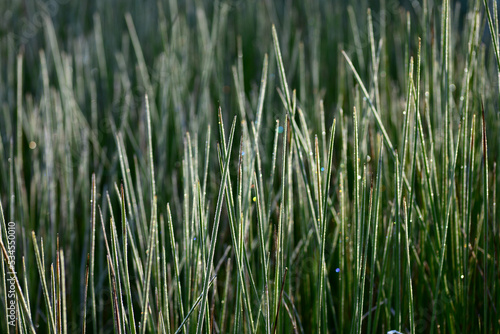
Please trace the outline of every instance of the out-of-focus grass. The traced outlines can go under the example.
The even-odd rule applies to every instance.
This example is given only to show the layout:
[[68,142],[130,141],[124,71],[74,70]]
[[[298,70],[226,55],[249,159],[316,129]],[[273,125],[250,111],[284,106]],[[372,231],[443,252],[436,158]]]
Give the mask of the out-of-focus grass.
[[[198,1],[7,1],[0,2],[0,238],[2,251],[0,277],[0,332],[43,333],[230,333],[386,332],[495,333],[500,331],[499,247],[500,235],[496,216],[497,160],[499,156],[500,50],[497,2],[399,1]],[[15,327],[9,327],[8,306],[15,299],[16,313]],[[10,249],[16,250],[13,263],[9,261]]]

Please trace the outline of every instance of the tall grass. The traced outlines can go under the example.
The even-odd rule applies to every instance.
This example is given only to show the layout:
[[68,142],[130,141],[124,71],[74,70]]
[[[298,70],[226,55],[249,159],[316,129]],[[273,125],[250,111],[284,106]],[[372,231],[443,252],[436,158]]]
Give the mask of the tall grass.
[[[13,333],[374,333],[397,331],[403,333],[500,333],[500,235],[496,216],[497,163],[500,145],[500,61],[497,1],[359,1],[350,3],[323,1],[218,1],[84,2],[53,0],[47,2],[14,0],[0,3],[0,264],[0,332]],[[15,311],[14,327],[8,312],[12,301]]]

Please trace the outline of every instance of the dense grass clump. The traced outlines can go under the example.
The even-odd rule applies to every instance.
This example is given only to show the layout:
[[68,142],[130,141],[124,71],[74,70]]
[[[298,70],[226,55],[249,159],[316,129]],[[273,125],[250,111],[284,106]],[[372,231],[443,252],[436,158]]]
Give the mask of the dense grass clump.
[[404,333],[500,333],[500,236],[496,204],[498,183],[496,162],[500,155],[500,46],[497,1],[320,1],[220,1],[186,0],[134,1],[9,0],[0,2],[0,333],[384,333],[393,330]]

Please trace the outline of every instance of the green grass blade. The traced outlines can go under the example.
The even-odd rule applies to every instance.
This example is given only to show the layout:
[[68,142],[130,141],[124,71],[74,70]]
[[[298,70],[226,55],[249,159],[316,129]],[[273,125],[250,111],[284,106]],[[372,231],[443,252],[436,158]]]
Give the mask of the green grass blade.
[[222,207],[224,194],[226,190],[226,181],[228,176],[229,166],[235,127],[236,122],[236,118],[235,118],[232,125],[228,145],[228,151],[225,158],[224,171],[223,173],[217,202],[217,207],[214,219],[214,225],[212,230],[211,243],[207,262],[207,266],[205,270],[205,275],[203,287],[203,294],[201,304],[200,315],[197,327],[197,333],[201,334],[203,330],[203,322],[209,284],[210,272],[212,267],[215,250]]

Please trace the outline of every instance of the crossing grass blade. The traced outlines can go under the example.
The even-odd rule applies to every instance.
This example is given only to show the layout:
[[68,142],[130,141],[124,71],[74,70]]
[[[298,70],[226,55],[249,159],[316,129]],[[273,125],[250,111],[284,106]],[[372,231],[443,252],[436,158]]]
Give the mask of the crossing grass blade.
[[[184,327],[192,313],[193,313],[202,300],[203,295],[200,295],[196,300],[194,304],[188,312],[186,316],[175,333],[176,334],[180,333]],[[210,281],[210,286],[211,286],[216,277],[214,275]]]
[[395,154],[394,148],[380,117],[379,113],[376,109],[359,75],[347,54],[342,50],[343,57],[344,56],[356,79],[361,89],[366,100],[367,100],[371,110],[377,122],[377,125],[382,133],[387,147],[393,158]]
[[[250,301],[250,296],[246,286],[243,272],[244,268],[244,259],[242,259],[243,249],[242,245],[243,237],[242,233],[236,233],[239,232],[243,232],[240,225],[239,229],[236,228],[238,220],[236,218],[236,214],[234,201],[234,197],[230,180],[230,175],[228,175],[227,186],[228,189],[225,192],[226,201],[228,209],[229,222],[232,246],[235,252],[236,266],[238,274],[239,286],[237,287],[236,300],[238,301],[236,307],[236,317],[240,316],[239,315],[240,300],[245,303],[244,309],[249,321],[248,320],[249,329],[254,332],[255,328]],[[224,125],[221,111],[219,109],[219,129],[221,142],[218,151],[220,172],[224,175],[224,170],[223,166],[225,166],[223,156],[229,152],[229,149],[226,144]],[[238,289],[241,289],[242,296],[239,295]],[[235,330],[239,326],[234,326]],[[242,198],[239,195],[238,198]]]
[[[205,270],[205,275],[203,287],[203,296],[202,296],[199,320],[197,326],[197,333],[201,334],[203,330],[203,322],[208,292],[210,273],[212,268],[217,238],[224,195],[226,191],[226,181],[228,176],[229,166],[236,122],[236,118],[234,118],[231,128],[228,144],[228,149],[224,161],[224,170],[222,176],[217,203],[217,207],[214,219],[214,223],[212,229],[211,243]],[[222,132],[220,136],[225,136]]]

